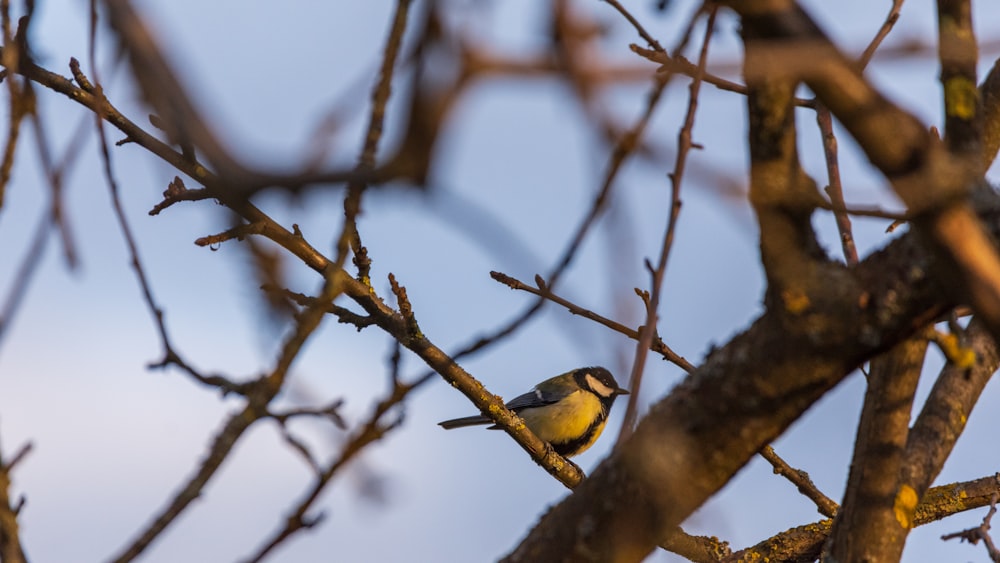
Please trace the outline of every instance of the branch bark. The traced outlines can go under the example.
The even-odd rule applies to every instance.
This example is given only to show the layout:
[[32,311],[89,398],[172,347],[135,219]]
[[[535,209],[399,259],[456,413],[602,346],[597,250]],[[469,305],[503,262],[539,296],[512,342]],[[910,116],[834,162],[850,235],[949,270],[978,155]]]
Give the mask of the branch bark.
[[[704,364],[654,407],[637,428],[636,433],[594,471],[571,496],[549,511],[506,561],[568,560],[641,561],[669,530],[680,523],[727,482],[754,453],[785,430],[808,407],[865,360],[908,337],[953,305],[931,275],[935,260],[915,233],[908,233],[866,259],[855,270],[831,269],[832,280],[825,294],[811,295],[812,310],[799,316],[778,308],[770,309],[748,329],[708,356]],[[999,218],[995,210],[989,218]]]
[[[641,560],[668,530],[680,523],[733,476],[754,452],[781,433],[814,402],[863,361],[899,343],[947,309],[969,298],[994,335],[1000,333],[1000,261],[986,231],[973,211],[973,199],[978,199],[988,214],[1000,204],[995,194],[976,189],[978,171],[934,141],[921,123],[877,92],[793,1],[729,2],[741,14],[746,35],[772,42],[756,67],[748,57],[747,78],[804,80],[856,138],[875,165],[881,169],[915,217],[915,231],[850,270],[818,259],[796,264],[781,249],[768,255],[780,257],[772,268],[765,264],[769,282],[822,278],[824,283],[798,285],[788,299],[787,287],[768,287],[780,297],[754,325],[708,357],[704,365],[651,410],[632,438],[623,443],[571,496],[548,512],[506,561],[565,560],[624,561]],[[776,240],[793,241],[794,228]]]
[[897,506],[916,505],[917,499],[911,489],[902,487],[900,472],[906,447],[910,415],[928,344],[925,333],[906,340],[872,361],[847,488],[841,508],[835,519],[829,546],[823,558],[828,561],[866,561],[874,563],[899,561],[911,522]]

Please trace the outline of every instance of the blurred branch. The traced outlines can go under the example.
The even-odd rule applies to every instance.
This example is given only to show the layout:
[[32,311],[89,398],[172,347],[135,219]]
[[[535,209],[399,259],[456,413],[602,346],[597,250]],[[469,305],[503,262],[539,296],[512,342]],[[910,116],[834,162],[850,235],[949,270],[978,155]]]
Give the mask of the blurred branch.
[[122,46],[129,56],[133,75],[136,79],[145,100],[153,109],[171,142],[185,148],[186,158],[193,160],[194,156],[191,146],[197,148],[220,176],[230,185],[240,185],[242,180],[252,174],[227,151],[196,107],[162,52],[155,39],[128,0],[103,0],[109,22]]
[[816,203],[817,208],[837,213],[841,213],[850,216],[877,218],[902,222],[909,221],[910,215],[904,212],[893,212],[877,207],[843,206],[835,202],[828,202],[821,200]]
[[[290,232],[246,200],[219,189],[219,180],[201,164],[188,161],[178,152],[151,136],[122,115],[111,104],[61,77],[33,65],[25,71],[33,79],[101,113],[113,125],[119,128],[135,142],[202,183],[211,195],[243,218],[249,224],[259,224],[260,232],[291,253],[316,272],[323,273],[336,266],[312,246],[298,233]],[[344,281],[345,293],[365,309],[379,326],[402,342],[473,401],[480,410],[494,412],[503,411],[503,415],[496,422],[515,438],[532,456],[535,460],[552,474],[567,484],[578,482],[581,478],[579,470],[553,451],[518,422],[518,418],[504,408],[502,399],[486,391],[481,384],[456,365],[451,358],[425,338],[414,338],[406,333],[402,318],[371,291],[371,287],[352,279]],[[231,433],[234,441],[246,429],[233,421]],[[583,228],[566,256],[571,257],[587,228]],[[210,477],[214,469],[206,466]],[[565,258],[561,271],[570,259]],[[192,486],[194,493],[201,488]],[[517,327],[516,322],[508,327]]]
[[987,76],[979,87],[979,98],[982,105],[981,116],[983,135],[982,171],[987,170],[992,165],[1000,148],[1000,58],[994,64]]
[[802,79],[853,135],[874,165],[881,170],[914,217],[913,225],[932,241],[932,248],[941,255],[939,275],[956,300],[969,300],[996,336],[1000,334],[1000,258],[973,212],[967,198],[981,180],[979,164],[968,157],[952,155],[931,138],[927,130],[915,117],[894,105],[864,79],[857,67],[844,57],[799,6],[790,0],[770,4],[754,1],[729,3],[741,14],[745,30],[771,42],[765,64],[747,65],[748,77],[755,74],[772,75],[779,69],[783,75]]
[[65,209],[65,196],[63,180],[69,173],[83,153],[82,146],[86,139],[85,135],[88,130],[88,121],[85,115],[76,128],[64,150],[62,158],[57,162],[53,160],[47,133],[44,127],[41,112],[36,110],[31,116],[36,142],[36,151],[48,183],[51,196],[49,210],[51,223],[56,228],[60,235],[65,263],[68,269],[73,270],[78,266],[78,258],[74,238]]
[[347,430],[347,424],[340,413],[340,409],[343,405],[343,399],[336,399],[325,406],[318,408],[297,408],[280,412],[269,412],[268,416],[280,424],[283,425],[293,418],[306,417],[317,417],[327,419],[340,429]]
[[[351,170],[316,170],[306,169],[298,173],[278,174],[265,171],[249,171],[241,164],[235,162],[221,146],[212,152],[219,161],[229,162],[228,175],[211,174],[207,167],[196,161],[193,154],[174,150],[145,131],[123,115],[106,99],[94,95],[91,84],[82,81],[79,88],[65,78],[40,67],[29,60],[21,60],[18,66],[6,68],[8,75],[19,74],[47,88],[65,95],[72,100],[100,114],[111,124],[123,132],[129,141],[137,143],[193,179],[214,191],[227,190],[231,198],[244,197],[265,188],[278,187],[294,192],[310,185],[340,183],[352,180],[381,183],[397,175],[401,171],[391,166],[377,169],[369,174],[360,174]],[[212,145],[217,143],[192,107],[188,109],[195,113],[188,114],[186,109],[167,113],[178,119],[182,116],[197,118],[184,134],[190,136],[192,128]],[[107,0],[120,8],[119,12],[130,18],[136,16],[125,0]],[[158,117],[157,122],[173,134],[179,134],[177,129],[171,131],[169,120],[157,109]],[[169,140],[184,147],[191,139],[182,136],[183,142],[174,137]],[[6,46],[0,53],[0,61],[4,60],[10,47]],[[168,82],[175,82],[172,71],[167,70]],[[205,147],[194,141],[194,146],[204,152]],[[145,32],[140,22],[137,31]],[[159,58],[158,52],[154,49],[152,56]],[[166,99],[162,92],[157,97]],[[210,160],[213,167],[218,165]],[[151,72],[143,72],[147,77]]]
[[866,68],[882,43],[891,31],[895,24],[899,20],[900,13],[904,0],[892,0],[892,5],[885,21],[857,61],[861,69]]
[[937,0],[938,30],[938,53],[941,65],[940,80],[942,86],[945,118],[945,132],[944,139],[948,149],[976,169],[973,173],[980,175],[985,171],[979,169],[982,147],[983,125],[979,115],[980,111],[979,91],[977,85],[978,46],[972,19],[971,0]]
[[769,309],[778,308],[790,313],[792,319],[805,319],[831,284],[836,284],[844,274],[841,266],[830,262],[824,250],[820,247],[811,223],[812,214],[822,201],[815,182],[805,172],[800,163],[797,148],[797,132],[793,99],[798,83],[794,77],[774,74],[754,73],[749,70],[767,64],[770,46],[755,28],[748,26],[743,31],[746,59],[748,92],[747,101],[749,129],[748,142],[750,157],[750,201],[756,214],[759,227],[760,258],[767,281],[765,304]]
[[393,377],[393,387],[388,395],[376,404],[370,417],[355,429],[335,459],[319,471],[314,483],[302,498],[284,519],[285,525],[266,539],[258,552],[246,559],[247,563],[261,561],[285,540],[299,531],[310,528],[321,522],[324,517],[322,513],[312,517],[308,513],[334,476],[368,445],[379,440],[402,423],[402,415],[397,415],[393,420],[385,421],[385,417],[403,403],[410,392],[432,379],[426,375],[408,383],[403,383]]
[[[235,392],[242,392],[242,386],[222,376],[204,376],[183,360],[171,342],[164,318],[164,312],[154,298],[151,285],[139,254],[138,246],[121,202],[119,186],[114,174],[102,113],[98,110],[94,115],[104,176],[109,190],[113,209],[123,238],[129,253],[131,266],[139,283],[145,303],[155,323],[163,348],[163,359],[156,363],[151,364],[151,367],[164,367],[170,364],[174,364],[201,384],[218,388],[224,393]],[[74,74],[81,83],[88,84],[98,99],[104,99],[103,89],[98,80],[92,86],[77,66],[72,64]],[[104,104],[99,104],[97,108],[103,108]]]
[[836,515],[830,541],[824,556],[843,561],[895,561],[901,557],[910,521],[901,517],[907,507],[916,506],[918,498],[902,486],[901,468],[904,464],[910,414],[928,345],[927,334],[931,329],[926,328],[872,360],[865,397],[857,433],[847,486],[841,508]]
[[[811,224],[812,213],[822,200],[812,179],[808,177],[800,165],[797,149],[797,134],[794,111],[794,94],[797,84],[794,80],[747,75],[747,104],[748,109],[750,161],[750,201],[756,214],[759,227],[760,255],[768,283],[765,296],[766,307],[789,313],[789,331],[801,327],[822,299],[826,284],[837,283],[839,267],[829,263],[824,251],[820,248]],[[769,445],[758,451],[774,468],[775,472],[789,479],[801,493],[814,502],[821,513],[832,517],[838,505],[817,489],[805,472],[794,469],[778,456]],[[744,30],[744,42],[748,67],[761,61],[761,41],[749,30]]]
[[[280,391],[290,368],[306,341],[314,332],[325,314],[321,307],[315,306],[307,309],[297,316],[295,328],[286,339],[279,356],[271,372],[246,386],[246,403],[239,412],[229,417],[221,431],[217,433],[208,452],[196,471],[160,512],[113,561],[120,563],[134,560],[198,497],[249,427],[258,420],[268,415],[267,406]],[[325,276],[320,301],[331,300],[343,291],[343,282],[350,278],[335,271]]]
[[[904,247],[921,246],[913,239],[874,255],[850,272],[828,264],[806,233],[813,190],[790,190],[764,195],[763,202],[778,206],[776,220],[785,212],[787,221],[762,230],[762,244],[779,243],[773,249],[762,249],[774,304],[753,327],[710,356],[703,366],[652,410],[633,438],[610,458],[573,495],[549,512],[508,559],[512,561],[585,549],[601,558],[639,559],[663,532],[645,523],[653,521],[664,527],[681,521],[728,480],[750,455],[749,445],[759,447],[782,430],[827,389],[866,358],[901,340],[878,337],[868,343],[841,341],[839,334],[871,330],[871,321],[849,320],[855,315],[866,317],[883,303],[877,294],[896,283],[870,277],[865,271],[877,264],[884,275],[888,257]],[[748,60],[748,79],[803,77],[868,150],[871,159],[886,173],[914,214],[934,212],[936,205],[971,185],[943,152],[927,142],[924,128],[872,90],[795,5],[739,3],[747,36],[775,40],[783,33],[803,35],[794,47],[767,45],[760,52],[758,67]],[[951,270],[955,251],[982,309],[992,307],[989,281],[992,267],[978,268],[973,256],[984,251],[985,237],[975,238],[976,219],[969,220],[966,207],[958,206],[930,221],[949,251],[924,264],[940,275]],[[893,307],[902,339],[958,300],[961,291],[944,300],[937,281],[928,282],[939,288],[927,294],[933,303],[921,314],[896,316],[903,309]],[[753,151],[782,150],[794,157],[777,166],[771,180],[784,178],[782,171],[795,171],[794,144],[787,142],[751,146]],[[581,518],[605,531],[599,538],[574,533]],[[779,372],[796,364],[795,354],[806,353],[792,380],[785,382]],[[920,197],[919,189],[932,177],[940,189],[932,198]],[[731,427],[741,429],[738,444],[725,435]],[[969,235],[973,245],[957,247],[958,234]],[[762,335],[769,329],[781,335],[780,344]],[[914,167],[913,156],[926,159],[928,168]],[[757,359],[749,357],[773,344],[778,346]],[[783,249],[801,253],[805,260],[793,260]],[[789,185],[810,187],[804,179]],[[791,134],[779,133],[779,139],[795,139]],[[632,483],[627,489],[616,484],[624,480]],[[985,256],[994,256],[992,248],[986,245]],[[789,211],[803,214],[797,222]],[[801,345],[809,353],[790,350]],[[787,73],[775,78],[775,68]],[[837,352],[823,360],[827,350]],[[789,339],[802,338],[799,345]]]
[[[656,73],[670,73],[681,74],[693,77],[699,74],[699,67],[678,54],[671,56],[665,52],[661,52],[654,50],[645,49],[632,43],[629,48],[640,56],[661,65]],[[702,76],[703,81],[714,86],[720,90],[746,95],[748,90],[746,85],[731,81],[705,71]],[[795,98],[794,102],[797,107],[815,108],[815,102],[809,99]]]
[[0,345],[1,347],[24,300],[36,272],[44,256],[44,252],[51,234],[51,216],[44,215],[39,218],[30,243],[28,244],[23,258],[14,272],[7,294],[0,309]]
[[[604,0],[624,17],[646,43],[656,51],[662,53],[666,53],[665,49],[658,42],[641,24],[633,15],[616,0]],[[699,74],[704,74],[703,64]]]

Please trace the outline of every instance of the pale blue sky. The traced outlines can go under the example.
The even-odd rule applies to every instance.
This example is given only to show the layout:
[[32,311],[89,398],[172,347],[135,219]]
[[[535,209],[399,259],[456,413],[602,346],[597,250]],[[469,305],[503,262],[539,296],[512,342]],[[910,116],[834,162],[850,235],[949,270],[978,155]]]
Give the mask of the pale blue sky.
[[[198,387],[176,371],[148,372],[145,364],[160,358],[159,342],[131,271],[91,141],[67,188],[68,206],[83,265],[67,274],[53,239],[12,333],[0,344],[0,442],[6,455],[30,439],[36,448],[15,473],[17,490],[28,496],[22,519],[27,552],[34,562],[100,561],[117,552],[189,475],[221,422],[238,404]],[[607,155],[562,84],[547,79],[529,85],[500,82],[483,83],[464,100],[439,148],[443,156],[430,199],[398,188],[371,192],[360,227],[374,262],[375,287],[384,292],[389,270],[406,286],[424,333],[449,350],[502,323],[530,300],[490,280],[490,269],[528,280],[551,267],[599,183]],[[327,522],[289,542],[272,561],[483,561],[496,559],[516,544],[540,513],[567,493],[502,433],[439,430],[435,422],[474,410],[460,394],[438,380],[408,402],[406,426],[363,455],[361,466],[339,476],[323,499]],[[300,160],[319,115],[360,81],[364,97],[378,60],[392,2],[149,2],[140,3],[203,109],[239,155],[275,166]],[[180,204],[154,218],[146,215],[175,173],[129,145],[114,150],[116,172],[140,247],[175,344],[196,366],[243,378],[268,370],[282,333],[265,322],[244,254],[231,242],[212,253],[192,241],[230,226],[224,210],[208,202]],[[723,343],[758,314],[762,284],[750,209],[692,178],[685,186],[685,205],[665,287],[659,330],[669,344],[696,364],[711,345]],[[266,423],[247,437],[199,501],[148,551],[145,562],[230,561],[249,555],[282,521],[284,512],[309,485],[309,472]],[[621,177],[615,211],[639,243],[626,253],[632,267],[612,270],[602,225],[565,278],[564,293],[600,312],[636,324],[641,305],[628,288],[647,285],[640,259],[658,252],[673,160],[629,164]],[[625,380],[633,343],[551,306],[518,336],[462,364],[496,392],[510,398],[548,376],[582,365],[604,364]],[[293,371],[298,384],[326,399],[344,396],[349,419],[358,421],[384,391],[388,340],[373,327],[361,333],[330,320],[313,339]],[[719,536],[738,548],[819,517],[812,505],[758,460],[688,522],[688,531]],[[808,413],[775,446],[835,500],[842,492],[864,385],[855,374]],[[707,150],[693,152],[692,160],[737,179],[745,174],[743,107],[740,98],[705,86],[694,136]],[[546,31],[537,0],[457,2],[453,15],[486,41],[523,52],[544,45]],[[0,296],[6,288],[48,194],[31,157],[20,161],[0,221]],[[83,2],[42,2],[33,43],[42,64],[65,75],[70,55],[86,60],[86,8]],[[939,484],[992,474],[1000,465],[995,439],[1000,396],[988,387]],[[926,60],[874,65],[870,74],[891,96],[932,125],[940,121],[936,63]],[[340,227],[339,189],[311,193],[298,202],[267,195],[260,204],[286,225],[294,222],[323,250]],[[983,548],[940,542],[940,534],[977,524],[984,512],[976,511],[914,531],[904,561],[987,561]],[[534,255],[526,257],[476,243],[450,193],[498,215]],[[882,19],[859,20],[869,2],[814,2],[803,3],[820,18],[834,18],[827,31],[859,53]],[[849,200],[862,205],[891,202],[884,184],[841,134],[842,167]],[[686,80],[671,86],[651,130],[659,146],[672,147],[686,104]],[[82,115],[67,99],[43,92],[40,99],[51,138],[63,144]],[[577,4],[613,28],[605,46],[608,57],[631,61],[626,45],[637,37],[606,4],[592,1]],[[892,38],[935,38],[933,2],[912,0]],[[651,1],[626,2],[667,45],[692,5],[685,1],[664,16],[647,14]],[[800,147],[807,170],[820,180],[824,170],[811,112],[802,111]],[[681,370],[655,359],[648,362],[644,402],[654,401],[677,381]],[[645,85],[617,89],[605,102],[629,122],[644,102]],[[106,86],[110,98],[139,123],[147,121],[130,85],[119,78]],[[1000,38],[1000,6],[980,0],[976,23],[981,37]],[[734,17],[721,18],[716,60],[731,61],[739,46]],[[621,404],[601,442],[577,460],[586,470],[597,464],[617,435]],[[389,501],[376,505],[356,494],[360,480],[372,475],[383,477]],[[855,221],[860,249],[884,245],[884,222]],[[360,119],[338,138],[338,155],[350,163],[358,152]],[[832,218],[820,214],[815,221],[832,255],[840,255]],[[322,451],[330,452],[338,436],[309,427],[298,429]],[[294,290],[309,291],[318,284],[312,272],[295,267]],[[412,376],[424,369],[410,356],[403,371]],[[983,72],[997,53],[983,53]],[[657,552],[650,560],[671,561],[671,556]]]

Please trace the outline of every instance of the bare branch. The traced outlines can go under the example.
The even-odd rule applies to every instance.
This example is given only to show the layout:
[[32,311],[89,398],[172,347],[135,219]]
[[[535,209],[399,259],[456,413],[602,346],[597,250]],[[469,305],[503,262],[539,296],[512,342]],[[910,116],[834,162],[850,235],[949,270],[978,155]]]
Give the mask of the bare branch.
[[673,172],[669,175],[671,183],[671,203],[666,227],[657,264],[651,276],[651,291],[644,324],[639,330],[629,382],[630,393],[624,421],[616,443],[620,444],[631,435],[638,416],[638,404],[647,353],[653,342],[656,334],[659,315],[659,306],[663,282],[671,251],[682,205],[681,190],[688,154],[693,147],[692,135],[702,80],[707,62],[708,51],[714,29],[718,6],[707,7],[708,13],[705,33],[699,57],[698,70],[689,87],[688,107],[683,125],[678,134],[676,159]]
[[838,504],[828,497],[818,489],[806,472],[792,467],[776,454],[772,446],[768,445],[760,450],[760,455],[772,465],[775,473],[784,477],[794,484],[800,492],[815,503],[819,512],[825,516],[833,518],[839,510]]
[[[528,292],[563,306],[572,314],[584,317],[622,334],[634,340],[639,340],[639,331],[625,326],[569,301],[553,293],[547,284],[541,283],[537,289],[521,281],[500,272],[493,271],[489,273],[493,279],[515,290],[520,290]],[[694,371],[695,367],[683,357],[675,352],[657,335],[650,344],[650,350],[660,354],[667,360],[688,372]],[[541,280],[541,276],[537,276],[536,281]]]
[[989,533],[990,527],[990,522],[997,510],[996,505],[999,495],[995,493],[991,499],[990,505],[990,509],[984,518],[980,526],[959,532],[944,535],[940,538],[946,541],[950,539],[958,538],[975,546],[979,541],[983,541],[991,560],[996,563],[1000,563],[1000,550],[997,549]]
[[896,22],[898,21],[904,0],[892,0],[892,5],[885,21],[857,61],[862,69],[868,66],[869,63],[884,40],[892,30]]

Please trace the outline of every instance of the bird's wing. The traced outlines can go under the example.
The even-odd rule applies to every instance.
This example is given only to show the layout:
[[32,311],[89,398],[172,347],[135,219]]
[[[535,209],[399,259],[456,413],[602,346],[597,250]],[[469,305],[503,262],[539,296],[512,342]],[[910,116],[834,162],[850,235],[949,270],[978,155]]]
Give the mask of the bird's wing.
[[532,407],[538,407],[555,403],[559,401],[560,397],[551,393],[546,393],[538,389],[534,389],[513,399],[506,404],[507,408],[516,412],[522,409]]

